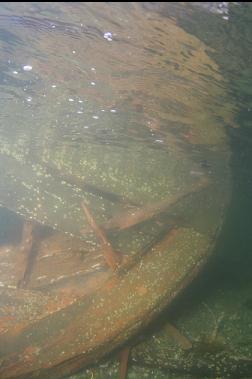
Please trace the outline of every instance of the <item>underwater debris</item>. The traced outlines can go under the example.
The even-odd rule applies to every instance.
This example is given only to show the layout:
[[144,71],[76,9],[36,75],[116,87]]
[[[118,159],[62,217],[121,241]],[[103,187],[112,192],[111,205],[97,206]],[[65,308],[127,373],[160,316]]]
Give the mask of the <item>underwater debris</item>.
[[82,201],[81,205],[82,207],[89,224],[94,231],[101,244],[102,248],[102,252],[104,256],[106,262],[110,268],[114,271],[118,268],[121,258],[119,254],[115,252],[111,245],[111,244],[105,234],[101,227],[98,226],[91,213],[86,204]]

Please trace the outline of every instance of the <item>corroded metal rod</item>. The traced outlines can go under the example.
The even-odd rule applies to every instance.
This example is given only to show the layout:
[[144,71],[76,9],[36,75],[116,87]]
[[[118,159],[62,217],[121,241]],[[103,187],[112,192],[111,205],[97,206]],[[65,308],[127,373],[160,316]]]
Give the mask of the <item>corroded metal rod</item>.
[[82,200],[81,205],[82,207],[88,222],[91,228],[92,228],[100,242],[102,246],[102,251],[106,262],[110,268],[114,271],[118,268],[121,258],[118,252],[115,251],[112,247],[104,231],[103,230],[96,222],[90,211],[84,202]]
[[168,210],[168,208],[174,205],[179,201],[193,193],[198,192],[203,189],[206,188],[209,183],[208,179],[204,177],[199,181],[193,184],[183,191],[174,194],[167,199],[162,200],[155,203],[149,204],[140,208],[135,206],[135,209],[128,210],[122,213],[111,218],[111,219],[104,223],[103,228],[106,230],[114,229],[123,230],[148,220],[159,214]]
[[24,287],[26,283],[27,273],[29,269],[29,261],[31,256],[34,238],[33,240],[33,224],[30,222],[25,222],[23,228],[21,245],[18,256],[17,269],[17,286],[18,288],[22,288]]
[[130,347],[126,347],[121,351],[120,358],[120,364],[119,375],[119,379],[125,379],[127,378],[128,364],[130,351]]

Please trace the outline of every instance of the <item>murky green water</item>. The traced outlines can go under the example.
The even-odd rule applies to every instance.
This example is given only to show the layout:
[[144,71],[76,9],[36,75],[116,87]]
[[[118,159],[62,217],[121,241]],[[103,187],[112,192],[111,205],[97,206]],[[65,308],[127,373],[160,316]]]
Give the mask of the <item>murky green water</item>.
[[[87,243],[89,251],[97,246],[97,239],[90,232],[81,204],[84,199],[100,224],[107,228],[113,245],[124,254],[134,257],[155,240],[168,224],[192,232],[193,240],[204,239],[204,252],[211,246],[212,258],[203,273],[194,282],[151,327],[133,342],[128,378],[213,377],[251,377],[252,364],[251,269],[251,130],[251,27],[252,9],[249,4],[205,3],[205,5],[173,3],[3,3],[0,7],[0,39],[1,43],[0,66],[0,167],[1,239],[1,287],[15,290],[15,279],[6,270],[5,246],[10,242],[9,234],[16,215],[22,219],[35,221]],[[108,220],[114,220],[119,229],[129,213],[136,208],[145,209],[144,223],[118,233],[110,230]],[[118,377],[117,357],[113,363],[103,363],[79,374],[78,378]],[[160,202],[168,211],[153,221],[149,209]],[[30,289],[45,290],[41,272],[31,278]],[[174,324],[182,335],[173,334],[167,322]],[[183,346],[183,336],[193,344],[189,349]]]

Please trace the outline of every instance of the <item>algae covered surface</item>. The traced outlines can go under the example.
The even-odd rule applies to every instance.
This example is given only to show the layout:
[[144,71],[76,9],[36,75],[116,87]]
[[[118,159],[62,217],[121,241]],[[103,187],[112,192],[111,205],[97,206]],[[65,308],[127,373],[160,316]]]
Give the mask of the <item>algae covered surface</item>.
[[[133,260],[119,276],[111,274],[103,265],[100,270],[107,277],[102,285],[89,296],[61,298],[54,294],[55,287],[17,289],[8,287],[8,279],[1,281],[1,295],[6,306],[2,312],[4,338],[1,348],[4,377],[61,378],[102,359],[105,355],[120,347],[157,317],[198,274],[211,255],[224,221],[232,190],[230,160],[231,155],[227,127],[236,127],[233,117],[236,107],[226,88],[226,82],[217,64],[210,56],[207,45],[180,26],[176,17],[166,17],[139,3],[78,3],[46,4],[32,3],[29,7],[24,4],[16,5],[14,17],[12,4],[5,4],[1,17],[4,29],[12,28],[12,34],[3,41],[2,78],[0,85],[3,114],[0,127],[0,204],[25,220],[33,221],[62,233],[58,266],[67,254],[63,249],[65,234],[89,244],[90,252],[99,245],[81,206],[83,200],[91,209],[98,224],[104,228],[113,247],[123,255]],[[226,353],[226,342],[229,326],[221,307],[206,303],[190,314],[171,320],[176,328],[167,327],[132,349],[131,361],[139,366],[129,370],[129,377],[162,377],[164,370],[194,371],[216,373],[217,367],[224,372],[231,358]],[[116,377],[117,362],[91,368],[78,376],[85,378]],[[19,298],[20,306],[6,322],[5,314]],[[182,335],[190,341],[190,348],[180,347]],[[40,280],[38,260],[32,281]],[[48,269],[52,270],[53,259],[48,261]],[[204,323],[214,331],[209,335]],[[207,350],[199,359],[198,351]],[[18,327],[10,331],[17,319]],[[224,359],[216,365],[216,358]],[[235,349],[233,359],[239,355]]]
[[[202,11],[199,6],[196,16],[194,7],[190,17],[177,5],[180,11],[180,25],[187,30],[206,42],[211,48],[207,50],[219,63],[224,74],[237,105],[237,122],[241,129],[228,130],[233,154],[231,164],[234,184],[233,189],[232,203],[228,210],[224,228],[216,248],[216,258],[214,262],[176,304],[175,309],[168,310],[161,320],[158,320],[159,328],[145,332],[145,341],[138,344],[132,349],[131,361],[128,378],[209,378],[251,378],[252,367],[251,346],[251,232],[251,94],[251,63],[251,4],[226,4],[229,8],[228,14],[222,13],[218,3],[207,3],[206,7],[217,7],[217,15]],[[111,363],[105,363],[98,368],[93,367],[75,377],[84,378],[118,377],[118,357]],[[172,336],[167,322],[174,324],[180,333],[191,341],[192,345],[191,349],[186,350],[182,348],[177,339]],[[167,6],[166,17],[170,14]],[[160,9],[163,14],[165,6]],[[228,18],[223,20],[222,16]]]
[[[218,100],[227,98],[217,66],[206,53],[205,45],[177,25],[175,20],[166,20],[156,15],[146,23],[142,6],[138,3],[129,5],[115,4],[69,4],[48,6],[46,14],[52,12],[51,17],[59,12],[65,21],[62,25],[55,22],[53,30],[45,23],[44,28],[40,29],[44,19],[44,10],[35,2],[28,10],[19,5],[20,17],[12,17],[12,5],[5,5],[2,16],[3,25],[10,25],[24,43],[17,45],[8,64],[4,66],[1,104],[3,115],[0,131],[1,139],[0,145],[1,165],[0,203],[25,217],[75,235],[81,235],[81,230],[87,226],[80,204],[83,197],[93,209],[98,221],[103,222],[123,209],[112,201],[118,197],[127,203],[142,206],[183,192],[202,176],[211,176],[211,181],[224,181],[228,174],[227,163],[229,159],[228,142],[222,122],[231,123],[232,104],[228,113],[227,106],[220,106]],[[101,34],[103,28],[114,29],[115,39],[108,43]],[[107,15],[111,11],[114,18],[122,20],[120,25],[111,24]],[[8,40],[3,46],[3,60],[8,58]],[[24,72],[22,64],[26,58],[32,70]],[[29,33],[29,28],[40,26],[34,35]],[[120,14],[126,11],[128,18],[124,22]],[[206,82],[204,77],[212,76],[212,81]],[[78,23],[78,14],[82,14],[82,22]],[[54,50],[54,46],[58,46],[58,55]],[[164,51],[159,55],[160,45]]]
[[[195,376],[200,378],[211,377],[236,377],[249,378],[252,366],[251,345],[251,310],[248,305],[252,288],[235,290],[224,288],[196,305],[192,299],[193,305],[189,311],[185,311],[176,316],[172,321],[181,334],[189,339],[192,344],[191,348],[186,349],[182,347],[180,341],[171,333],[170,322],[162,320],[162,326],[159,331],[149,332],[145,341],[132,347],[128,378],[191,378]],[[105,377],[117,378],[119,369],[118,356],[96,367],[92,367],[77,375],[71,376],[71,379],[101,378]]]

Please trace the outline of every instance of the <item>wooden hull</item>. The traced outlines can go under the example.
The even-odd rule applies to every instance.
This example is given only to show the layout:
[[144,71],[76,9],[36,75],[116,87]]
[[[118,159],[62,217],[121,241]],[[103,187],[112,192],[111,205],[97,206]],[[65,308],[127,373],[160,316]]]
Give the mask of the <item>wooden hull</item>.
[[[1,335],[0,342],[0,375],[1,379],[20,378],[58,378],[75,372],[86,365],[94,362],[121,345],[151,321],[193,279],[207,259],[212,247],[212,241],[208,236],[198,233],[193,228],[170,228],[161,241],[143,255],[130,261],[126,259],[119,272],[114,273],[106,267],[99,251],[84,253],[83,242],[67,238],[59,232],[44,238],[37,246],[38,251],[28,283],[24,288],[18,288],[15,284],[15,267],[15,255],[20,250],[4,246],[1,251],[1,266],[8,269],[0,288],[1,311],[0,316]],[[85,258],[81,257],[81,250]],[[57,273],[57,267],[61,274]]]

